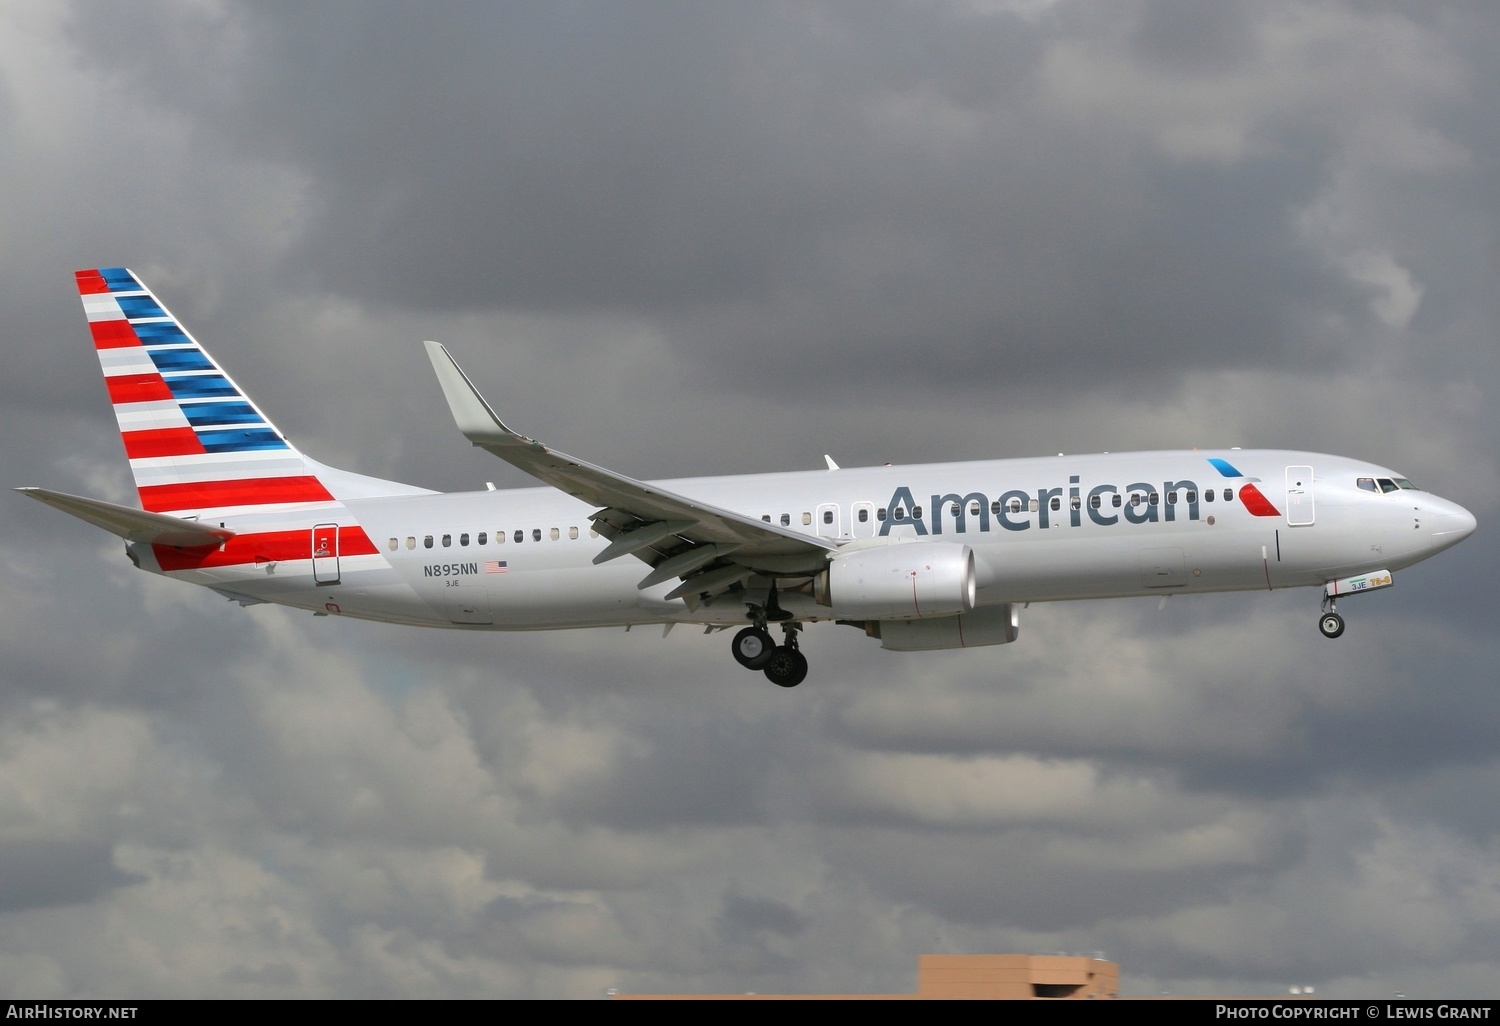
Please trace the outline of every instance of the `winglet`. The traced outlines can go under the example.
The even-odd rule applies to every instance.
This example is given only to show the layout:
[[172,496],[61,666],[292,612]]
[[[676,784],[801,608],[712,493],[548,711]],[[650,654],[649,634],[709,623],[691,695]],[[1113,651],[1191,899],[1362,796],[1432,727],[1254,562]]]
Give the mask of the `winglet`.
[[455,421],[461,432],[476,446],[489,446],[521,443],[534,444],[531,440],[512,431],[503,424],[490,406],[442,344],[428,340],[424,344]]

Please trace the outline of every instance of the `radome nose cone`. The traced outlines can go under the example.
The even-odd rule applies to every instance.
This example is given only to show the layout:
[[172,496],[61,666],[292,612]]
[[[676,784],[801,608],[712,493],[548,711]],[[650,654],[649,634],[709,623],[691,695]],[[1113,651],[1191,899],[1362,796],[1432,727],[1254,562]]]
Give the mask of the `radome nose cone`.
[[1477,527],[1476,518],[1466,510],[1456,505],[1451,505],[1451,509],[1441,513],[1432,520],[1432,534],[1434,538],[1442,538],[1445,542],[1452,544],[1462,540],[1471,534]]

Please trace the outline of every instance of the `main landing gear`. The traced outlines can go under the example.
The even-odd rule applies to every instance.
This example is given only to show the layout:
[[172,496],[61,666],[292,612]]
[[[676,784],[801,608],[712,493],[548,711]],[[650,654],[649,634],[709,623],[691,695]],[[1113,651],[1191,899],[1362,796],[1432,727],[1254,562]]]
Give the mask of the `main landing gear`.
[[[739,631],[732,640],[731,650],[736,661],[750,670],[761,670],[770,681],[784,688],[795,687],[804,680],[808,672],[808,662],[801,652],[796,639],[802,625],[791,621],[791,614],[780,608],[776,600],[776,592],[773,586],[766,608],[752,605],[748,608],[755,624]],[[766,626],[767,621],[780,621],[785,637],[783,644],[776,646]]]

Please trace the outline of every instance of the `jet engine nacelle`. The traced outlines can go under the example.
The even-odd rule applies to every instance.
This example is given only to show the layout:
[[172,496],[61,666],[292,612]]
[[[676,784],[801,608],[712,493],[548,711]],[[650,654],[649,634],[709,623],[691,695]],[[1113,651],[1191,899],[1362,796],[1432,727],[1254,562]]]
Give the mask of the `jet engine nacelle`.
[[832,608],[835,616],[850,619],[930,617],[966,613],[974,609],[977,589],[974,554],[968,545],[943,542],[916,542],[861,549],[836,555],[815,582],[815,602]]
[[985,606],[966,614],[917,620],[895,620],[873,621],[867,624],[867,632],[880,638],[884,649],[896,651],[923,651],[991,646],[1016,641],[1019,633],[1018,608],[1011,603],[994,606]]

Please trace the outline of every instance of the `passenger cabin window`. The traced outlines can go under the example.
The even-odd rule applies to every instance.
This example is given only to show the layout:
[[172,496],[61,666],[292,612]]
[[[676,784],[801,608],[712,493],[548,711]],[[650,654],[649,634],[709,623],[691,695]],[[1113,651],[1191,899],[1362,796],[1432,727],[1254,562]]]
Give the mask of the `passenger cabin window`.
[[443,547],[451,547],[452,543],[452,537],[449,533],[442,536],[442,543]]
[[515,543],[522,543],[525,537],[524,530],[518,528],[514,533],[513,538]]
[[772,518],[770,514],[764,514],[761,519],[765,522],[770,523]]
[[1092,494],[1089,499],[1089,504],[1092,509],[1099,509],[1102,505],[1102,496],[1099,494]]
[[1223,488],[1223,501],[1232,501],[1233,497],[1233,491],[1230,487]]
[[542,528],[533,528],[532,535],[534,541],[538,542],[542,540]]
[[895,521],[903,521],[907,515],[904,507],[897,506],[893,511],[892,516]]
[[1122,506],[1123,499],[1119,493],[1114,493],[1111,498],[1112,507],[1118,508]]
[[887,511],[884,507],[876,509],[876,519],[882,522],[887,519]]
[[1149,493],[1148,501],[1151,506],[1155,506],[1159,505],[1159,493],[1152,491],[1154,492]]
[[560,540],[560,529],[555,527],[550,529],[549,534],[550,540],[555,541]]
[[780,515],[780,524],[783,526],[790,526],[790,513],[784,513]]
[[822,521],[824,525],[832,525],[834,521],[833,510],[823,510]]
[[1049,503],[1051,511],[1056,512],[1061,510],[1061,499],[1057,495],[1051,498],[1050,503]]
[[870,512],[868,508],[861,507],[858,511],[857,518],[860,523],[867,523],[869,520]]
[[459,535],[459,542],[460,546],[469,546],[470,535],[466,532]]
[[432,535],[426,535],[423,542],[424,547],[429,549],[433,547],[434,540]]
[[399,546],[399,539],[395,537],[390,537],[388,547],[390,551],[396,551]]
[[570,540],[576,540],[579,536],[579,529],[575,526],[570,526],[568,534]]
[[487,532],[478,532],[476,539],[476,543],[481,546],[487,545]]
[[801,516],[801,522],[803,526],[810,526],[812,523],[812,514],[809,512],[804,512]]
[[1008,511],[1012,514],[1017,514],[1021,512],[1022,504],[1020,498],[1011,498],[1008,503]]
[[406,548],[409,550],[416,548],[416,540],[415,536],[408,536],[406,540]]
[[981,504],[977,501],[970,503],[969,515],[973,517],[978,517],[981,512]]

